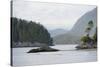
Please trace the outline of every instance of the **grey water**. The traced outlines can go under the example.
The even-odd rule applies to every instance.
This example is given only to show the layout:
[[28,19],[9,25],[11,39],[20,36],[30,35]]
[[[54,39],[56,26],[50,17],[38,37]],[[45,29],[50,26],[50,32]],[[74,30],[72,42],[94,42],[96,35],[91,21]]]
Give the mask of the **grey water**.
[[52,46],[52,48],[55,48],[61,50],[57,52],[46,52],[32,53],[27,53],[30,49],[35,48],[37,47],[32,47],[18,48],[12,48],[12,58],[13,66],[28,66],[37,65],[52,64],[56,64],[69,63],[73,63],[88,62],[92,62],[97,61],[97,50],[95,49],[78,50],[76,50],[75,46],[77,45],[73,45],[69,44],[71,45],[60,45]]

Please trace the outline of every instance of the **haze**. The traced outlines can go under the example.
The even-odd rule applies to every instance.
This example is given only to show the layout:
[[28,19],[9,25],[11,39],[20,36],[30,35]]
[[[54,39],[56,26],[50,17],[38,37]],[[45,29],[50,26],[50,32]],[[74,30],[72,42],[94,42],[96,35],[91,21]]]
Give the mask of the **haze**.
[[41,2],[25,1],[18,1],[14,0],[13,3],[13,17],[21,18],[27,20],[31,21],[29,20],[36,21],[36,22],[41,24],[43,25],[49,30],[58,29],[58,28],[70,30],[78,19],[87,12],[92,10],[97,6],[78,5],[67,4],[57,3],[47,3]]

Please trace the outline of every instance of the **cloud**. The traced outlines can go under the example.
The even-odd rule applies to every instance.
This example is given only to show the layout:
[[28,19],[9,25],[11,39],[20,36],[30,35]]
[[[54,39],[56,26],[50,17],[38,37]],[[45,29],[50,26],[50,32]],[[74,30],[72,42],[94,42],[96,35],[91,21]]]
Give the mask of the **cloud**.
[[47,29],[63,28],[70,29],[71,29],[74,24],[75,24],[76,20],[87,12],[95,8],[95,6],[78,5],[66,4],[49,3],[36,2],[30,1],[29,1],[13,1],[13,16],[16,17],[28,20],[37,21],[44,25]]

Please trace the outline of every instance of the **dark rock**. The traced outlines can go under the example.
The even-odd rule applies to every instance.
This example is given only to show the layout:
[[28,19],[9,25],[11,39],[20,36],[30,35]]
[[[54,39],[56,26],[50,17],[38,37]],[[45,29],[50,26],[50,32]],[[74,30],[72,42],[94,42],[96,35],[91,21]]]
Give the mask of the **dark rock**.
[[78,49],[88,49],[88,47],[78,46],[75,47]]
[[44,52],[51,52],[60,51],[58,49],[50,48],[50,47],[47,49],[40,48],[34,49],[32,49],[27,52],[27,53],[31,53]]

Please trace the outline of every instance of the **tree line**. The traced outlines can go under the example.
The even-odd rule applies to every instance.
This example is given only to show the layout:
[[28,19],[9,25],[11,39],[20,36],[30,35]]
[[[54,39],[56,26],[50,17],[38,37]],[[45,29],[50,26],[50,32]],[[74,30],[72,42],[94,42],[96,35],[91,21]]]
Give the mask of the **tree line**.
[[12,40],[12,42],[18,43],[16,42],[23,42],[21,43],[25,42],[29,42],[34,43],[35,42],[44,43],[48,45],[53,45],[53,39],[51,37],[49,33],[45,27],[39,23],[37,23],[33,21],[29,21],[22,19],[17,18],[15,17],[11,17],[11,32],[12,36],[11,34]]

